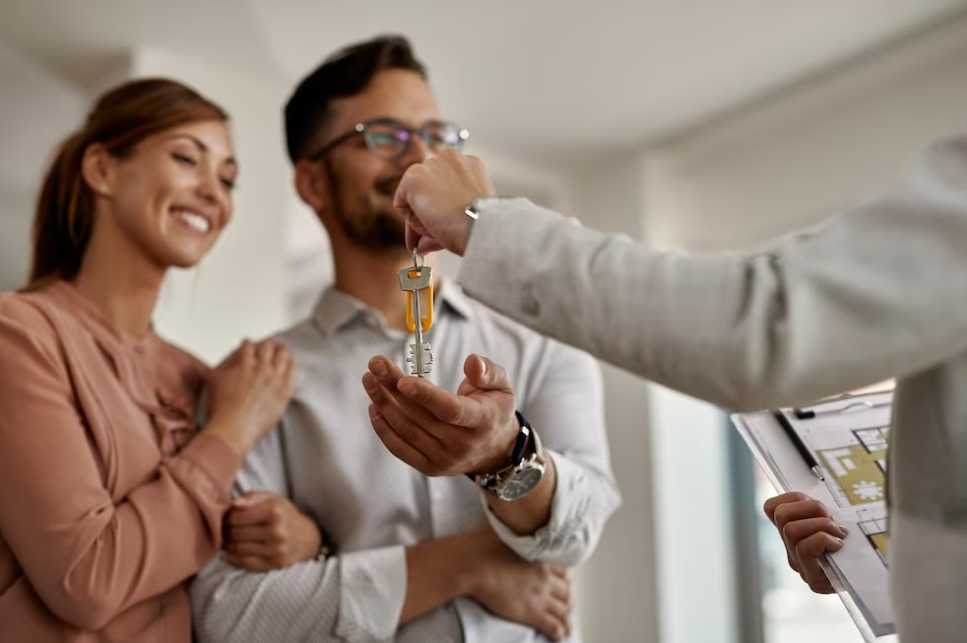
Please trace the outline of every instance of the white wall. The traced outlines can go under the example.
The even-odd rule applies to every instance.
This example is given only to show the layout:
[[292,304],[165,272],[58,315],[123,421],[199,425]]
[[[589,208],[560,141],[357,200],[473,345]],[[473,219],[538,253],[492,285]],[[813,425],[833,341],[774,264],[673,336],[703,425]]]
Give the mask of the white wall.
[[131,70],[132,76],[167,76],[189,84],[225,108],[231,115],[230,125],[240,166],[233,219],[213,250],[196,269],[173,273],[160,299],[155,320],[161,334],[212,363],[226,354],[244,337],[259,338],[275,332],[289,323],[286,238],[288,214],[292,197],[290,173],[284,151],[281,108],[288,89],[280,84],[221,68],[170,52],[144,47],[133,52]]
[[[644,381],[605,363],[603,369],[605,388],[605,408],[613,469],[625,502],[610,522],[594,556],[580,571],[578,610],[586,640],[613,643],[652,643],[658,640],[657,589],[652,522],[652,469],[650,456],[647,387]],[[566,211],[598,229],[641,237],[643,196],[638,155],[620,155],[609,159],[597,159],[590,167],[572,173]]]
[[0,131],[0,290],[14,289],[23,285],[27,275],[29,261],[30,233],[37,193],[49,153],[76,126],[80,125],[87,108],[87,97],[83,92],[60,79],[22,55],[0,43]]
[[891,50],[810,82],[661,148],[652,155],[648,180],[653,201],[649,234],[668,245],[708,251],[735,250],[756,247],[790,231],[814,225],[836,211],[848,207],[892,178],[911,155],[933,137],[967,127],[967,19],[962,19]]

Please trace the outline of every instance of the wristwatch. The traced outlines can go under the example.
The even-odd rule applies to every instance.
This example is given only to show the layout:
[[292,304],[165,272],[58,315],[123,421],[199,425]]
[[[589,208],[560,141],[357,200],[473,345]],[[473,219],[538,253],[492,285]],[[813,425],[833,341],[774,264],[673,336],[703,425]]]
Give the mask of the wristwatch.
[[473,201],[465,210],[465,214],[467,215],[466,223],[467,237],[468,242],[473,229],[473,225],[478,219],[480,215],[480,205],[483,198],[478,198]]
[[476,474],[468,474],[477,485],[504,501],[515,501],[525,496],[537,487],[544,475],[546,467],[539,437],[521,413],[517,410],[516,415],[521,428],[510,454],[508,465],[492,473]]
[[473,225],[479,218],[483,208],[487,202],[498,202],[508,199],[505,197],[493,195],[476,198],[465,210],[467,230],[467,237],[468,241],[473,229]]

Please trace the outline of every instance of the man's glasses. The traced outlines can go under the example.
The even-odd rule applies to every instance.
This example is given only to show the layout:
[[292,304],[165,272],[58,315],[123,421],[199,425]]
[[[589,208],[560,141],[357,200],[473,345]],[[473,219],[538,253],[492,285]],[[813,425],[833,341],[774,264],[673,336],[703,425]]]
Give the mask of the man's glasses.
[[314,161],[318,160],[346,141],[355,136],[362,135],[370,152],[377,156],[386,160],[394,161],[403,157],[409,152],[414,136],[419,136],[430,151],[436,154],[448,149],[462,150],[464,142],[469,137],[469,132],[450,122],[440,121],[429,123],[419,128],[410,128],[394,120],[384,118],[357,124],[353,130],[338,137],[310,156],[307,160]]

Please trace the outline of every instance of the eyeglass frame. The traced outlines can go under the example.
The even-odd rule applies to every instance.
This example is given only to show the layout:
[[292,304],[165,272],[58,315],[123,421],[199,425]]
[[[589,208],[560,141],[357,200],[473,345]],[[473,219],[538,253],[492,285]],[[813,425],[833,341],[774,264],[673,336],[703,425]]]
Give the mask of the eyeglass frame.
[[[310,162],[318,161],[337,147],[353,137],[359,135],[363,135],[367,150],[379,158],[392,161],[402,158],[408,153],[411,147],[414,135],[418,135],[426,143],[428,127],[446,125],[454,127],[458,134],[460,144],[455,149],[461,151],[464,143],[469,137],[469,130],[461,128],[454,121],[433,121],[417,128],[411,128],[392,118],[383,117],[357,123],[353,129],[339,136],[306,158]],[[399,130],[405,131],[409,136],[399,154],[392,157],[382,155],[374,150],[370,142],[368,128],[377,124],[390,124],[399,126]]]

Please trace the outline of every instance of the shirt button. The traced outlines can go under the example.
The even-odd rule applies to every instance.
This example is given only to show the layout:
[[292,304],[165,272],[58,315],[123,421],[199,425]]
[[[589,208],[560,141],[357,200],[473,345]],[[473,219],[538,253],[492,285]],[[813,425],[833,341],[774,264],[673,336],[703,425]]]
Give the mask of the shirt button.
[[441,502],[443,498],[443,494],[438,490],[434,490],[431,495],[432,495],[432,499],[437,502]]

